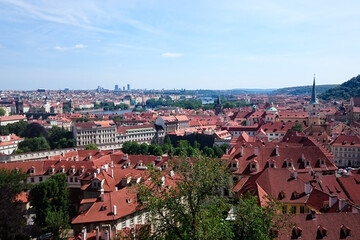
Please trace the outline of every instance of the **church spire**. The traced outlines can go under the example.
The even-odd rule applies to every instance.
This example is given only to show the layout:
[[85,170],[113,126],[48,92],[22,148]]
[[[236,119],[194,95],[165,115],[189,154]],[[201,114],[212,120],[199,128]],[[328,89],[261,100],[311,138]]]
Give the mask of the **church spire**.
[[310,104],[318,104],[317,100],[316,99],[316,95],[315,80],[315,75],[314,73],[314,78],[313,82],[312,93],[311,97]]

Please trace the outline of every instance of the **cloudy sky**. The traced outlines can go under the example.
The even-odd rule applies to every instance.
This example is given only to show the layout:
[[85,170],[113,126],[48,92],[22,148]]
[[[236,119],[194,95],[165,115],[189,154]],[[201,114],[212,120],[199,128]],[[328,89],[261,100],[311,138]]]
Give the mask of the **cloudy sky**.
[[129,83],[132,88],[165,89],[181,88],[192,89],[272,88],[306,85],[311,85],[314,72],[318,84],[341,83],[360,73],[360,1],[306,0],[277,1],[263,0],[227,0],[217,1],[185,0],[145,0],[83,1],[79,0],[43,1],[0,0],[0,89],[35,89],[39,88],[54,89],[94,89],[99,85],[113,90],[115,84],[123,86]]

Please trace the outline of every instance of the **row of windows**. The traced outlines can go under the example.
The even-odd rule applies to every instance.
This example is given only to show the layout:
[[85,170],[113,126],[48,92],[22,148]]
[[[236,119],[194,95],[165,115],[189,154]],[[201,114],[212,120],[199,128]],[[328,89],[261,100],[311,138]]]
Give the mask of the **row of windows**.
[[340,147],[340,148],[335,147],[335,151],[359,151],[360,153],[360,148],[347,148],[343,147],[345,148]]

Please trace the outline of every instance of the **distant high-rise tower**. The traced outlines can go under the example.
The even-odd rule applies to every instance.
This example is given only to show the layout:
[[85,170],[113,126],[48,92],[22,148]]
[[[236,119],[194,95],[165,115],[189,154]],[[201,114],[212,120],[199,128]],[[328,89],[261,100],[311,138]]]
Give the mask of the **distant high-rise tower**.
[[101,93],[102,89],[101,86],[98,86],[97,91],[99,93]]
[[125,86],[123,86],[123,91],[125,91]]
[[127,90],[130,91],[130,84],[127,84]]
[[118,91],[119,89],[118,85],[115,85],[115,91]]
[[218,115],[223,113],[223,106],[221,102],[220,96],[218,96],[217,102],[215,104],[214,111],[215,109],[215,114]]

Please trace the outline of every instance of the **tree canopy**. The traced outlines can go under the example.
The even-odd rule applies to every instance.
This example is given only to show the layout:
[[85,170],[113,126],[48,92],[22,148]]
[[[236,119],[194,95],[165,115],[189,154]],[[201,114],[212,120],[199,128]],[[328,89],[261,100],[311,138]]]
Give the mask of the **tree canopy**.
[[5,116],[6,114],[6,113],[5,109],[1,108],[0,109],[0,116]]
[[64,173],[60,173],[52,176],[46,179],[46,181],[38,183],[31,189],[29,197],[31,206],[35,207],[36,216],[34,222],[42,229],[43,233],[50,232],[52,233],[53,239],[60,239],[65,230],[69,228],[69,192],[67,188],[67,177]]
[[92,143],[88,144],[85,148],[85,150],[98,150],[98,148],[95,144]]
[[25,236],[29,234],[28,233],[26,227],[26,220],[24,217],[24,213],[21,208],[22,202],[16,198],[21,192],[26,191],[29,187],[26,183],[27,174],[21,171],[13,170],[0,169],[0,239],[29,239]]

